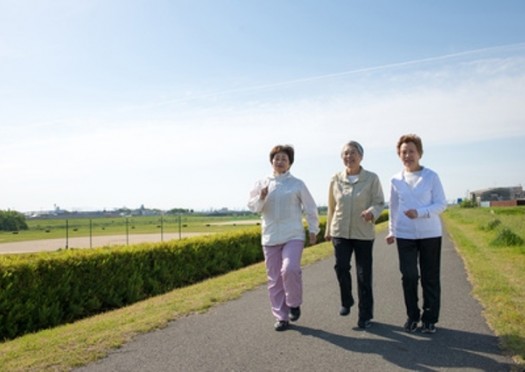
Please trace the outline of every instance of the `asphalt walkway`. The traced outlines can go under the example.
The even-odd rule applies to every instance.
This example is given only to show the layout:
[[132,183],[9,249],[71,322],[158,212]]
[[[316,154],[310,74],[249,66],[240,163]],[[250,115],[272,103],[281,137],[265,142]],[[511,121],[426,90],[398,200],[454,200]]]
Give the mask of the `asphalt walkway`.
[[449,238],[444,238],[442,256],[442,310],[437,332],[431,336],[420,333],[408,334],[401,328],[406,318],[402,296],[401,282],[395,245],[386,246],[383,233],[377,237],[374,249],[375,320],[372,327],[364,331],[357,328],[356,306],[348,317],[339,316],[339,297],[332,257],[303,268],[304,298],[301,318],[286,332],[275,332],[266,287],[262,286],[245,294],[239,299],[219,305],[202,314],[192,315],[172,322],[166,328],[139,336],[102,360],[78,369],[85,372],[106,371],[188,371],[454,371],[509,371],[512,365],[510,358],[503,356],[498,346],[498,341],[485,322],[480,304],[471,296],[471,289],[462,261]]

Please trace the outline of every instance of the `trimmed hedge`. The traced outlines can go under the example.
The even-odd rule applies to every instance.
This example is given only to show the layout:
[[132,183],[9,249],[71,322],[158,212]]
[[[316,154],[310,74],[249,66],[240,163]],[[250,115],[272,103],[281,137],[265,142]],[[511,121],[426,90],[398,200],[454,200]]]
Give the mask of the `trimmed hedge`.
[[[89,249],[71,249],[48,253],[13,255],[0,255],[0,340],[10,339],[29,333],[63,324],[126,305],[244,267],[263,260],[260,229],[255,227],[238,232],[211,235],[159,243],[146,243],[132,246],[108,247]],[[319,240],[324,236],[326,222],[321,219]]]
[[0,256],[0,339],[10,339],[28,333],[70,322],[95,314],[127,305],[217,275],[261,261],[263,256],[260,244],[260,229],[238,232],[151,244],[144,244],[126,247],[100,248],[85,250],[66,250],[52,253]]

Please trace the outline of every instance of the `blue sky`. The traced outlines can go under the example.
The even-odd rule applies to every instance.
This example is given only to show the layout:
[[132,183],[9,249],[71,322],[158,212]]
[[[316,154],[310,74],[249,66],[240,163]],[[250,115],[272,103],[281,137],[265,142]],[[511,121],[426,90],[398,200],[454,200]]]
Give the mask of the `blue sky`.
[[467,192],[488,187],[524,185],[525,179],[525,2],[518,0],[365,1],[251,0],[136,0],[72,1],[0,0],[0,209],[33,211],[50,210],[56,205],[67,210],[83,210],[145,207],[162,209],[187,208],[198,210],[245,208],[248,194],[255,181],[272,171],[267,155],[274,144],[293,143],[297,153],[291,172],[306,182],[319,205],[325,205],[329,178],[343,167],[339,154],[344,142],[357,139],[365,148],[364,167],[379,174],[388,199],[388,179],[402,167],[394,148],[399,135],[417,132],[424,142],[423,164],[439,172],[449,201],[465,196]]

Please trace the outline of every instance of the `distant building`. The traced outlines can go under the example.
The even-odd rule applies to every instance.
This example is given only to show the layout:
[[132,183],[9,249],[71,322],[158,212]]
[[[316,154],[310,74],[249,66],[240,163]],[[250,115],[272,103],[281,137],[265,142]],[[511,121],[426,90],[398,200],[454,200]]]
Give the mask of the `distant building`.
[[469,199],[481,206],[508,206],[525,205],[525,193],[522,186],[508,187],[503,187],[489,188],[470,192]]

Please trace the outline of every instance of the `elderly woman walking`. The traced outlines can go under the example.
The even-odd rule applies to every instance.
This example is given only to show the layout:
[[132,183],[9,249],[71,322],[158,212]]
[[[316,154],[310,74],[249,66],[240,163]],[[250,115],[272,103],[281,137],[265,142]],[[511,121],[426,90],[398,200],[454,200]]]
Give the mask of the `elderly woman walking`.
[[[386,239],[388,244],[397,243],[400,270],[402,275],[402,285],[406,309],[407,319],[404,325],[405,331],[410,333],[417,330],[419,321],[422,321],[421,328],[422,333],[436,333],[435,324],[439,321],[441,288],[440,283],[440,275],[442,232],[440,214],[446,209],[447,203],[442,185],[438,174],[432,170],[419,164],[423,153],[423,145],[420,137],[413,134],[400,136],[397,145],[397,153],[403,165],[403,169],[392,177],[390,185],[390,206],[389,233]],[[422,310],[418,304],[418,285],[420,276],[423,296]]]
[[309,233],[309,244],[315,244],[317,235],[319,231],[319,224],[316,204],[309,191],[303,181],[293,176],[289,171],[294,161],[294,148],[288,145],[277,145],[270,150],[270,162],[274,171],[271,175],[257,182],[250,194],[248,206],[251,211],[262,213],[262,244],[265,260],[268,283],[268,288],[272,312],[277,321],[274,325],[275,331],[283,331],[289,328],[289,321],[296,321],[300,318],[303,291],[301,261],[302,252],[305,244],[305,229],[303,223],[303,211],[306,216]]
[[374,303],[372,281],[372,274],[373,257],[372,252],[375,235],[374,223],[384,209],[384,200],[382,188],[379,178],[376,174],[364,169],[361,165],[364,154],[363,148],[357,141],[349,141],[342,149],[341,156],[345,169],[332,177],[329,188],[327,220],[325,238],[332,241],[335,253],[335,271],[339,285],[341,302],[340,315],[347,316],[355,302],[352,293],[352,280],[350,272],[352,255],[355,253],[357,284],[357,292],[359,301],[358,326],[364,329],[370,327],[373,316],[373,307]]

